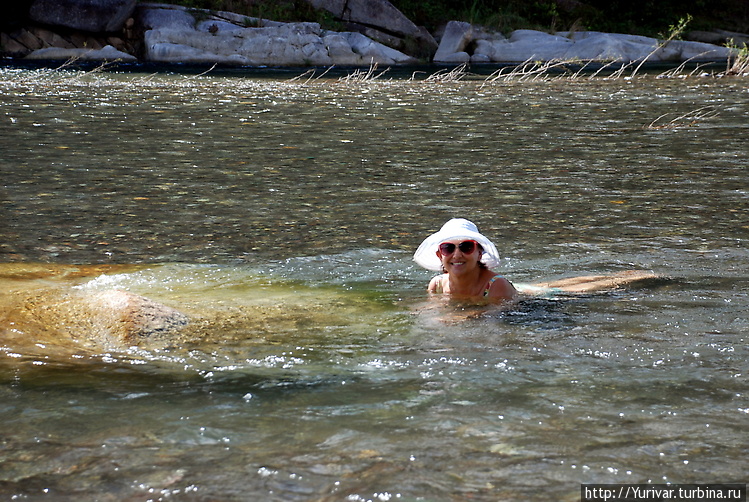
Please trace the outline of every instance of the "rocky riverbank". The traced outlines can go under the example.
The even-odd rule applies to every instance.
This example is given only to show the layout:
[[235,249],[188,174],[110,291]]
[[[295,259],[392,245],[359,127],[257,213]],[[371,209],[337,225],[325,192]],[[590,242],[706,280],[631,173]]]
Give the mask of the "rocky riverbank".
[[307,0],[316,8],[328,11],[350,31],[330,31],[313,22],[285,23],[224,12],[193,9],[168,4],[138,3],[134,0],[32,0],[27,11],[19,12],[0,34],[0,52],[4,58],[55,61],[73,59],[100,61],[215,64],[241,66],[339,66],[402,65],[430,62],[445,64],[476,63],[520,63],[526,61],[585,61],[625,63],[639,62],[725,61],[733,51],[724,45],[729,40],[738,46],[749,41],[749,34],[718,32],[692,34],[701,40],[670,40],[665,42],[650,37],[584,31],[548,33],[531,30],[518,30],[504,34],[464,22],[450,21],[436,33],[429,33],[409,20],[386,0],[337,2],[333,0]]

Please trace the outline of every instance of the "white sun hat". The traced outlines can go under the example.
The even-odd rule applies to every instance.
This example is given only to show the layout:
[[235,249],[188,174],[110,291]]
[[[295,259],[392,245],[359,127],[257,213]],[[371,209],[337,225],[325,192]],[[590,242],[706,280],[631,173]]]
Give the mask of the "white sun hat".
[[441,243],[460,239],[467,240],[473,240],[479,243],[483,249],[481,260],[489,269],[500,265],[499,254],[494,244],[486,237],[479,232],[477,226],[469,220],[461,218],[454,218],[445,223],[439,231],[427,237],[421,244],[416,251],[413,258],[417,264],[429,270],[442,271],[442,262],[436,254]]

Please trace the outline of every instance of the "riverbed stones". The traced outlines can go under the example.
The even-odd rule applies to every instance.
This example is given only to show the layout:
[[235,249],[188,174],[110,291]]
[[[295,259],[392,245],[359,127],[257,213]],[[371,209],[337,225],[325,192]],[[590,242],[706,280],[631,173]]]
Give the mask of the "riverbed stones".
[[50,350],[54,347],[75,351],[86,349],[97,351],[112,349],[126,349],[132,346],[145,347],[164,347],[174,343],[190,322],[187,315],[159,301],[120,289],[99,289],[85,285],[94,278],[102,278],[136,272],[144,267],[136,265],[80,265],[76,266],[53,264],[9,263],[0,265],[0,335],[0,342],[20,348],[34,346]]

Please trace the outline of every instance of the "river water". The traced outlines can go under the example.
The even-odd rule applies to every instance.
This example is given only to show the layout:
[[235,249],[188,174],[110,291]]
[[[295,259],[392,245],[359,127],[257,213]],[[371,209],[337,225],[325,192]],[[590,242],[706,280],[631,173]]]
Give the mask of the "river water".
[[[435,81],[380,77],[369,81],[241,75],[94,72],[0,69],[0,219],[0,280],[5,311],[0,328],[0,493],[4,500],[579,501],[581,483],[746,483],[749,469],[749,369],[747,298],[749,286],[748,82],[744,79],[703,77],[565,78]],[[451,217],[468,217],[497,244],[503,259],[499,271],[515,282],[529,282],[634,269],[652,270],[664,278],[604,294],[529,299],[501,312],[426,298],[425,287],[432,274],[410,261],[417,244]],[[23,326],[12,322],[12,307],[34,316],[33,305],[12,303],[32,291],[40,310],[57,295],[115,289],[136,293],[181,310],[194,320],[192,336],[170,346],[114,350],[89,344],[84,320]]]

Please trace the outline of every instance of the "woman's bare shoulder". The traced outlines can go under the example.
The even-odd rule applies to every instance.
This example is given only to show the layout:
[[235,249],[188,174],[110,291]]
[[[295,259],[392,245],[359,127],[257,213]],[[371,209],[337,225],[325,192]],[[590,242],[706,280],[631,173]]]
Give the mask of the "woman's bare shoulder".
[[492,278],[492,282],[489,289],[488,297],[505,300],[511,300],[517,297],[518,293],[512,283],[504,277],[500,275],[496,275]]
[[431,279],[428,288],[429,293],[443,293],[443,279],[446,274],[442,274],[436,276]]

